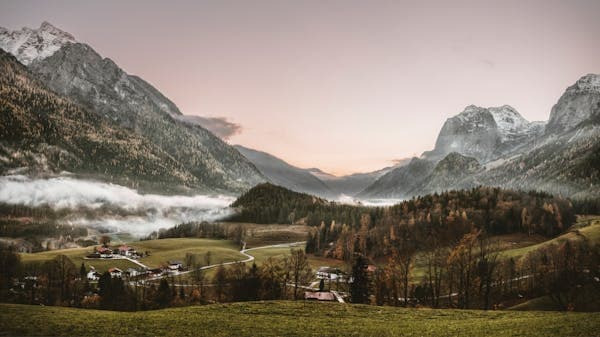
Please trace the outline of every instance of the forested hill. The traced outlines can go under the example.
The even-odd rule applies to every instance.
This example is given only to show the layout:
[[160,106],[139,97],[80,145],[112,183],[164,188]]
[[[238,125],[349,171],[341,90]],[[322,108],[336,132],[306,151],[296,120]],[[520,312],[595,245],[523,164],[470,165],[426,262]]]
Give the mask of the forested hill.
[[[260,223],[266,224],[270,223],[291,224],[300,221],[306,221],[305,217],[312,214],[330,214],[338,205],[321,198],[304,193],[295,192],[280,186],[274,185],[270,183],[262,183],[249,190],[238,198],[231,206],[238,209],[239,213],[230,220],[238,221]],[[318,224],[321,220],[319,218],[318,222],[310,221],[310,225]],[[347,206],[346,208],[350,209],[353,207]]]
[[485,187],[439,193],[414,198],[389,207],[371,207],[348,205],[330,202],[305,194],[293,192],[281,187],[268,184],[261,184],[250,190],[232,204],[240,212],[231,219],[242,222],[273,223],[287,224],[301,222],[318,228],[309,239],[306,249],[321,252],[331,246],[345,247],[346,252],[336,253],[335,257],[342,258],[347,257],[357,237],[361,236],[365,249],[373,255],[384,254],[382,247],[388,246],[402,233],[408,235],[415,244],[425,244],[433,238],[440,244],[452,243],[473,230],[483,230],[490,234],[501,234],[519,232],[549,236],[554,236],[568,229],[575,222],[575,215],[571,201],[540,192],[524,192]]

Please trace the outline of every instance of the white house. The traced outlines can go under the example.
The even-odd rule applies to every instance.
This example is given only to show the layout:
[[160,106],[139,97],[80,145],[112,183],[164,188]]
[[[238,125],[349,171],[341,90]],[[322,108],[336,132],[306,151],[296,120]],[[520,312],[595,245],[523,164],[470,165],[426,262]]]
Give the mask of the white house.
[[126,245],[123,245],[118,248],[118,250],[119,254],[124,256],[131,257],[132,257],[138,254],[137,253],[135,249]]
[[87,274],[87,279],[90,281],[95,281],[99,280],[99,279],[101,275],[97,272],[96,271],[94,267],[91,267],[91,269]]
[[149,272],[144,268],[140,268],[136,269],[132,268],[128,268],[125,272],[125,274],[129,277],[134,277],[146,274]]
[[322,279],[335,280],[344,281],[346,277],[345,276],[344,272],[337,268],[328,267],[326,266],[322,266],[317,270],[316,275],[318,279]]
[[112,258],[112,254],[113,254],[112,250],[106,247],[101,247],[97,249],[97,251],[100,255],[101,258]]
[[180,261],[168,261],[168,268],[173,271],[182,270],[183,268],[183,263]]
[[122,276],[122,270],[118,269],[120,268],[112,267],[114,268],[110,268],[108,271],[110,274],[112,278],[121,278]]

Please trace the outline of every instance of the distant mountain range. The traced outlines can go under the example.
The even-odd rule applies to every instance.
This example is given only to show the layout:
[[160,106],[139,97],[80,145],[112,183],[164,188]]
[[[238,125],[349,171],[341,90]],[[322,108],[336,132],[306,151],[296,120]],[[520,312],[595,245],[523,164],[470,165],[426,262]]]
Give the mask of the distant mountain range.
[[312,174],[310,170],[299,168],[289,164],[281,159],[267,153],[244,147],[239,144],[234,147],[256,166],[262,174],[266,176],[270,182],[276,185],[283,186],[295,191],[305,193],[328,197],[334,197],[334,192],[323,181]]
[[464,110],[444,123],[433,149],[419,156],[377,171],[337,177],[315,168],[298,168],[270,154],[240,146],[230,146],[201,125],[203,119],[183,115],[174,103],[143,79],[126,73],[110,59],[102,57],[88,45],[79,42],[71,35],[45,22],[37,29],[24,28],[14,31],[0,28],[0,64],[4,71],[1,79],[0,174],[55,174],[65,171],[151,191],[201,191],[238,194],[262,182],[268,181],[293,190],[332,199],[344,195],[362,199],[405,198],[452,189],[487,185],[518,189],[537,189],[572,197],[600,197],[600,75],[590,74],[583,77],[565,91],[551,111],[548,122],[529,122],[510,106],[488,107],[467,106]]
[[313,168],[305,169],[296,167],[268,153],[247,148],[237,144],[235,147],[239,151],[258,168],[263,175],[272,183],[298,192],[307,193],[330,199],[336,199],[343,195],[352,196],[358,193],[378,179],[378,178],[392,169],[391,167],[368,173],[358,173],[339,177],[324,172],[317,168]]
[[[27,66],[31,76],[37,79],[48,89],[77,104],[87,111],[94,113],[112,128],[144,140],[169,159],[164,161],[166,168],[171,161],[178,170],[166,170],[174,176],[168,179],[181,183],[181,187],[186,189],[232,193],[238,193],[266,180],[256,167],[235,149],[207,130],[181,114],[176,105],[143,79],[127,74],[110,59],[102,57],[89,46],[76,41],[71,34],[66,33],[44,21],[39,29],[24,28],[13,32],[0,28],[0,48],[12,53],[20,62]],[[107,178],[118,176],[130,181],[130,185],[137,185],[138,177],[108,167],[102,172],[87,172]],[[68,165],[52,163],[47,168],[61,167],[67,171],[75,168]],[[113,159],[107,155],[97,159],[109,162]],[[18,118],[15,114],[5,118]],[[160,190],[164,189],[164,184],[160,184]],[[64,137],[77,137],[73,134]],[[44,139],[38,139],[42,144]],[[148,181],[149,186],[154,182]]]

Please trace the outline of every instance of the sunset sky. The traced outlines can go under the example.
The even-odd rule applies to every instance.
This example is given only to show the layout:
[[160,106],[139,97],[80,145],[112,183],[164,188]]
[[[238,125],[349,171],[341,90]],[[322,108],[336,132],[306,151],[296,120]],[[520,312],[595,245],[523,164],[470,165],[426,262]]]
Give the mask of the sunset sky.
[[335,174],[369,171],[391,165],[394,160],[420,154],[432,148],[444,120],[458,113],[471,104],[483,106],[513,105],[527,120],[546,120],[552,106],[568,86],[587,73],[600,73],[600,1],[348,1],[253,1],[249,0],[229,1],[10,1],[0,0],[0,26],[15,30],[24,26],[36,28],[45,20],[72,34],[78,41],[88,43],[103,56],[111,58],[126,71],[146,79],[177,104],[184,114],[226,118],[237,132],[229,137],[228,142],[266,151],[300,167],[317,167]]

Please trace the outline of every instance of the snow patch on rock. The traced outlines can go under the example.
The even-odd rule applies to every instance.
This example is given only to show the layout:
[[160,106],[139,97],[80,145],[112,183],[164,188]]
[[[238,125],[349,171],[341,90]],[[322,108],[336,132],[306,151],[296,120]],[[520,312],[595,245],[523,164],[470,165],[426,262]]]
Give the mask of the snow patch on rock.
[[76,42],[75,38],[70,34],[59,29],[47,22],[43,22],[38,29],[33,29],[25,27],[19,30],[11,31],[0,26],[0,47],[13,55],[23,64],[28,65],[34,61],[43,59],[52,55],[66,44]]

